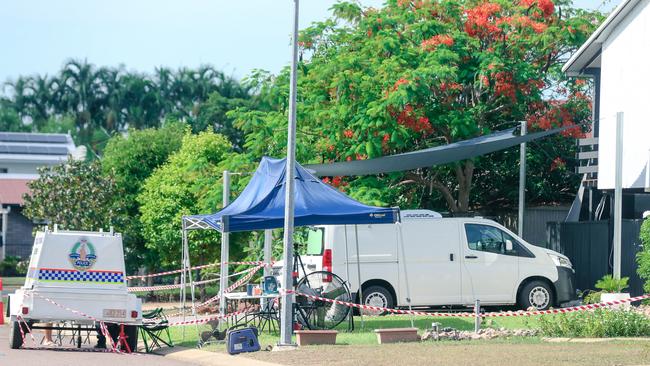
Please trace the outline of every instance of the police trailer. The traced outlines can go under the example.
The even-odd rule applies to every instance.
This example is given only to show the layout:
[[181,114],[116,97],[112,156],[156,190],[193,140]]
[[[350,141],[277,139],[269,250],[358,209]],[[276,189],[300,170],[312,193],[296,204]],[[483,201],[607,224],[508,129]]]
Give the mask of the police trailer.
[[116,340],[120,331],[121,324],[129,348],[134,351],[137,345],[138,325],[142,324],[141,300],[127,291],[122,238],[119,233],[107,232],[61,231],[55,227],[54,231],[46,230],[36,234],[28,271],[24,286],[9,296],[9,305],[7,311],[11,323],[10,342],[11,348],[16,349],[22,346],[26,332],[35,329],[48,329],[74,331],[77,336],[77,347],[81,347],[81,331],[97,329],[100,321],[105,322],[111,337]]

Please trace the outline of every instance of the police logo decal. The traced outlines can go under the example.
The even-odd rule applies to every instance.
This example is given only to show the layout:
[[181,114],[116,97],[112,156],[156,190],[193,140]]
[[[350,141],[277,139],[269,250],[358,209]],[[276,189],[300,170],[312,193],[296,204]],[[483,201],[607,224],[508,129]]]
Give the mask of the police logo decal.
[[69,254],[69,259],[72,265],[76,270],[81,271],[85,271],[91,269],[94,265],[97,259],[95,248],[93,244],[89,242],[87,238],[82,237],[73,245],[71,250]]

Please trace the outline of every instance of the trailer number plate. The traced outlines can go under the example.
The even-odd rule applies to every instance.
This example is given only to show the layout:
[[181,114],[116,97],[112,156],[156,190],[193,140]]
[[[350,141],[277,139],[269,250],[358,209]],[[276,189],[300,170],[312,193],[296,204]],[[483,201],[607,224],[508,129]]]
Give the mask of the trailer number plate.
[[126,318],[126,309],[103,309],[103,317],[106,318]]

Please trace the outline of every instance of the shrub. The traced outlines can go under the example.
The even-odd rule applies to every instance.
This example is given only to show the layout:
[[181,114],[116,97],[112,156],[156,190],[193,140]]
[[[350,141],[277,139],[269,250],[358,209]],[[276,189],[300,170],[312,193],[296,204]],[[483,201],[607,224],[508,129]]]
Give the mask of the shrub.
[[28,265],[26,265],[21,261],[19,257],[7,256],[0,264],[0,275],[9,277],[10,276],[22,276],[26,275]]
[[602,292],[600,291],[587,290],[587,291],[583,293],[583,301],[581,301],[585,304],[595,304],[600,302]]
[[544,336],[557,337],[630,337],[650,336],[650,319],[642,314],[629,310],[597,309],[593,311],[577,312],[562,314],[553,314],[540,316],[539,321],[539,327],[541,332]]
[[608,274],[608,275],[603,276],[600,280],[596,282],[595,287],[605,293],[619,293],[628,287],[629,278],[625,277],[618,279],[613,278],[613,276]]
[[642,279],[645,280],[644,289],[646,293],[650,292],[650,219],[645,219],[642,225],[640,233],[640,238],[643,244],[643,250],[637,254],[637,261],[638,265],[637,272]]

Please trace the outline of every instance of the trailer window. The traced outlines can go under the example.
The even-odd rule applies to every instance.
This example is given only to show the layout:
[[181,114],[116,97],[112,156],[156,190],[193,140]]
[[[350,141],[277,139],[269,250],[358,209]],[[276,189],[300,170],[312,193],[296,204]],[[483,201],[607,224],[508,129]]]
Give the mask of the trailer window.
[[307,244],[307,255],[323,255],[324,233],[324,228],[312,228],[314,229],[309,229],[308,233]]

